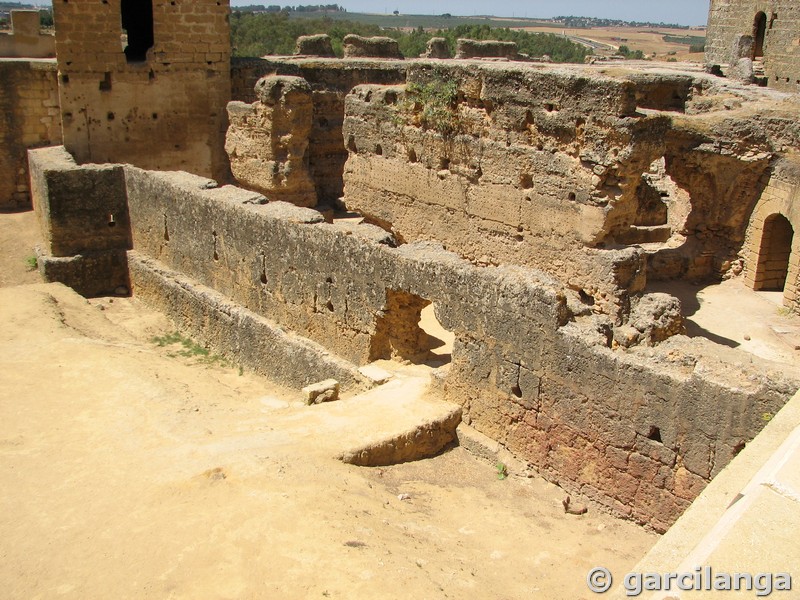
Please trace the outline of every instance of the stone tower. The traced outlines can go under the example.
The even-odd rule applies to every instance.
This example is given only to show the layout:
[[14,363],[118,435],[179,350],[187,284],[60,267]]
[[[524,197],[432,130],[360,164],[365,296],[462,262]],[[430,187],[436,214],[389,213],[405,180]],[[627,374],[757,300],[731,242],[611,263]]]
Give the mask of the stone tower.
[[768,86],[791,92],[800,92],[800,3],[796,0],[711,0],[706,47],[706,62],[721,67],[725,73],[741,59],[751,59],[755,64],[755,74],[765,79]]
[[229,169],[223,147],[226,122],[225,106],[230,99],[230,36],[228,0],[58,0],[54,8],[64,144],[79,162],[127,162],[144,168],[162,170],[183,170],[224,180]]

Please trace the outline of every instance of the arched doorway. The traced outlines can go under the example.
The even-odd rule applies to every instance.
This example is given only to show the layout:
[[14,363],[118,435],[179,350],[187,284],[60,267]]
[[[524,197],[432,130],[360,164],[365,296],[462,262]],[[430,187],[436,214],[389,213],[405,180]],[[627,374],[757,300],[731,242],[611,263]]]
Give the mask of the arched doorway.
[[753,59],[759,58],[764,56],[764,47],[767,24],[767,18],[765,12],[758,12],[755,18],[753,29],[753,37],[754,41],[753,52],[754,52]]
[[788,219],[780,214],[773,214],[765,220],[759,253],[754,290],[762,290],[783,291],[785,286],[788,272],[794,231]]

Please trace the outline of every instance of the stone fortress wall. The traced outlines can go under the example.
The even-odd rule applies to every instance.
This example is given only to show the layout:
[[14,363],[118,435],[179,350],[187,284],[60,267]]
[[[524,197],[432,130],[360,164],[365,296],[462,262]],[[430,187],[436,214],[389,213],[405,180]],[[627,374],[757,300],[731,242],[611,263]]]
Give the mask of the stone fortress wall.
[[[768,86],[791,92],[800,92],[800,5],[793,0],[712,0],[709,14],[706,49],[706,63],[720,65],[725,71],[734,66],[738,58],[749,58],[763,62],[764,73]],[[750,37],[743,46],[741,42],[742,35]],[[744,46],[747,56],[741,56]]]
[[147,0],[143,3],[126,0],[84,0],[79,2],[58,2],[54,7],[64,145],[81,162],[113,162],[122,160],[155,169],[177,169],[224,179],[227,175],[227,162],[221,145],[227,123],[224,107],[230,97],[230,37],[228,1],[204,0],[191,1]]

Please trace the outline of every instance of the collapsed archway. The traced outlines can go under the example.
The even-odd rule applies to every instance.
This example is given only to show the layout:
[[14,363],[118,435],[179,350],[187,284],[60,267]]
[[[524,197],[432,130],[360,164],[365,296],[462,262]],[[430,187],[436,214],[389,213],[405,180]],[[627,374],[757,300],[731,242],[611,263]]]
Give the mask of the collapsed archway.
[[772,214],[765,220],[756,269],[754,289],[758,291],[783,291],[785,287],[789,269],[794,232],[791,224],[786,217],[781,214]]
[[370,360],[389,359],[404,361],[419,364],[432,362],[438,366],[451,362],[452,334],[443,328],[435,317],[430,300],[402,290],[386,289],[386,305],[376,320],[376,329],[371,341]]

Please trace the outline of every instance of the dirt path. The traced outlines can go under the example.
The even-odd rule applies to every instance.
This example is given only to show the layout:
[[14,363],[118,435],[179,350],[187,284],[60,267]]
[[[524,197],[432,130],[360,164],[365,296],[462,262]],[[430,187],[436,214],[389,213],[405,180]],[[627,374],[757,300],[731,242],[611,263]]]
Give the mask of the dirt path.
[[[158,347],[150,338],[172,331],[165,318],[132,299],[100,299],[87,302],[61,285],[38,285],[0,288],[0,556],[0,586],[3,598],[540,598],[549,600],[591,598],[584,581],[589,569],[600,564],[619,574],[628,571],[655,542],[656,536],[597,512],[578,517],[564,514],[560,502],[564,493],[541,480],[515,476],[499,481],[495,469],[457,448],[432,459],[377,469],[345,465],[330,456],[337,438],[353,435],[345,421],[333,428],[318,407],[301,406],[299,391],[283,389],[237,368],[177,355],[181,346]],[[363,418],[380,418],[386,408],[364,401]],[[17,260],[6,247],[0,247],[0,263]]]

